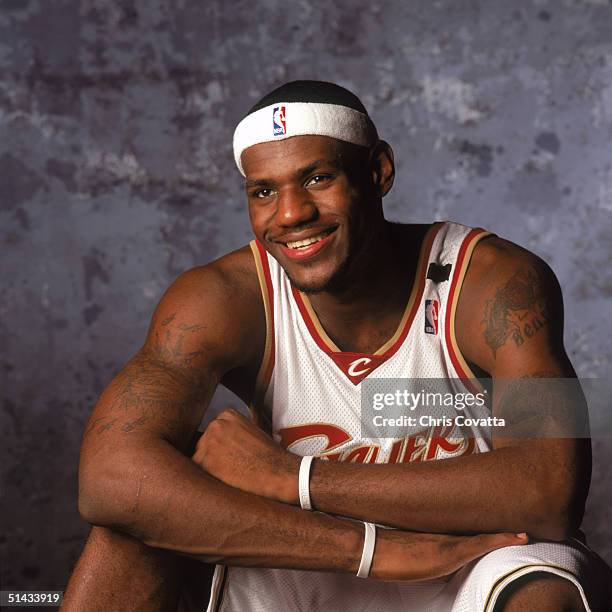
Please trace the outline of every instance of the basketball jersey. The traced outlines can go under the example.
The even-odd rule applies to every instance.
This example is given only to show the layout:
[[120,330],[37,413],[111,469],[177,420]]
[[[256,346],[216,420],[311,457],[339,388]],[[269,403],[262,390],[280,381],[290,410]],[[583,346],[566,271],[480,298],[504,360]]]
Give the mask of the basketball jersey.
[[[457,346],[454,319],[461,286],[474,248],[489,232],[449,222],[431,224],[422,242],[411,293],[397,330],[387,342],[372,354],[342,351],[325,332],[307,296],[295,288],[278,262],[255,240],[251,244],[260,281],[266,316],[267,338],[252,408],[259,425],[266,430],[285,448],[299,455],[313,455],[326,460],[366,463],[403,463],[429,461],[491,450],[490,429],[483,426],[459,427],[453,423],[414,428],[415,432],[399,437],[363,437],[361,423],[361,385],[372,378],[393,379],[438,379],[448,393],[478,392],[472,373]],[[384,582],[336,573],[278,569],[216,566],[208,612],[225,611],[245,612],[418,610],[436,612],[454,609],[454,602],[462,586],[455,576],[419,582]],[[490,414],[489,408],[464,407],[463,414],[476,422]],[[415,261],[407,261],[405,266],[415,266]]]

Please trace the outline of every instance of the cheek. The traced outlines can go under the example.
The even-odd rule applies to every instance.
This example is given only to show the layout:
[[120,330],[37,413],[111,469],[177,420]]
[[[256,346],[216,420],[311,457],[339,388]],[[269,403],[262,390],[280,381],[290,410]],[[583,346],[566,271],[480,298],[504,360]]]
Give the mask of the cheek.
[[249,216],[251,224],[253,231],[257,238],[261,238],[269,223],[267,219],[268,216],[262,208],[250,205],[249,206]]
[[258,221],[256,214],[253,210],[253,209],[249,204],[248,211],[249,217],[251,225],[252,228],[255,233],[257,233]]
[[319,197],[314,199],[321,214],[327,214],[349,220],[358,213],[358,194],[355,193],[344,183],[338,183],[331,189],[327,190]]

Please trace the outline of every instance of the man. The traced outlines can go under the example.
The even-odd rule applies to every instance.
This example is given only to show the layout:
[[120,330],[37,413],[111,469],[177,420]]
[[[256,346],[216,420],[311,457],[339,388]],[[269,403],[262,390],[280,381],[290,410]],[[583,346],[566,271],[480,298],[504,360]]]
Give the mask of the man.
[[[446,222],[424,226],[391,224],[383,218],[382,198],[393,187],[394,157],[356,96],[329,82],[297,81],[273,91],[248,112],[233,136],[237,166],[246,178],[249,215],[257,241],[206,266],[186,272],[165,293],[154,315],[145,345],[108,386],[95,409],[84,436],[80,472],[80,512],[95,527],[69,586],[66,609],[170,609],[175,603],[181,563],[169,551],[217,564],[208,610],[599,610],[604,604],[592,581],[599,568],[593,554],[573,537],[580,524],[590,476],[589,440],[569,436],[574,407],[552,391],[536,399],[512,389],[511,381],[575,376],[562,344],[563,322],[560,289],[550,269],[533,254],[485,232]],[[396,439],[363,435],[360,424],[360,387],[372,379],[436,378],[446,392],[477,391],[473,370],[493,379],[492,416],[510,420],[512,436],[490,435],[477,418],[472,428],[433,426]],[[191,458],[190,443],[219,381],[249,404],[254,420],[226,410],[210,423]]]

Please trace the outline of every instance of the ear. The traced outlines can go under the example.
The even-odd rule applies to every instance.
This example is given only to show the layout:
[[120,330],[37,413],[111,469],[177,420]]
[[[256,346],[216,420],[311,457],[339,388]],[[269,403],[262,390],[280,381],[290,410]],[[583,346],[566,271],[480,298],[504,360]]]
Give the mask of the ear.
[[373,148],[371,152],[370,162],[372,181],[373,186],[378,192],[381,197],[384,197],[390,190],[394,182],[395,171],[393,150],[387,142],[380,140]]

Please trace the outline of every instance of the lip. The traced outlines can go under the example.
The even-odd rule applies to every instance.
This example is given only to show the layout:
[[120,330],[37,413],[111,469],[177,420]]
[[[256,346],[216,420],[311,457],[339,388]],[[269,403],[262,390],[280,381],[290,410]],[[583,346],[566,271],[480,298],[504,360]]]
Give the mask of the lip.
[[[304,248],[293,249],[280,242],[278,244],[282,252],[290,259],[296,261],[300,261],[311,258],[318,254],[331,240],[335,233],[337,228],[333,228],[333,230],[323,238],[317,242]],[[307,239],[309,237],[319,235],[310,233],[312,234],[309,236],[305,236],[288,240],[290,242]]]

